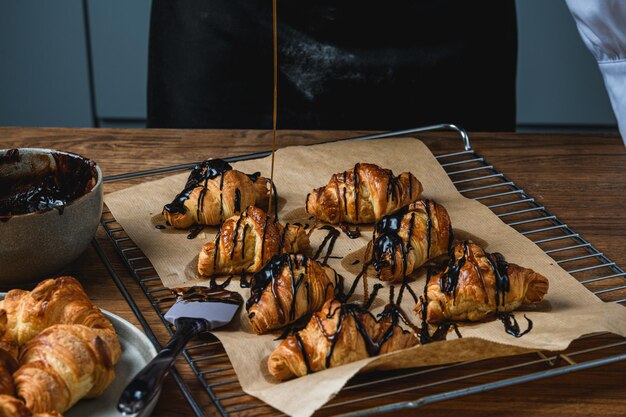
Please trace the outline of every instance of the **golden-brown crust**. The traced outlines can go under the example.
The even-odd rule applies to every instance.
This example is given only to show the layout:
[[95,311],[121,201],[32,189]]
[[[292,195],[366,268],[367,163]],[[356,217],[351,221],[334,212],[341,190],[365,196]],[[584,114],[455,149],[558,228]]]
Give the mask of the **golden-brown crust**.
[[20,368],[15,372],[14,377],[19,397],[24,399],[26,406],[34,412],[46,412],[51,411],[64,412],[83,397],[94,397],[100,395],[115,377],[113,366],[119,358],[121,352],[117,337],[110,330],[94,329],[81,325],[55,325],[48,328],[27,343],[20,354]]
[[23,401],[13,396],[9,395],[0,395],[0,417],[62,417],[62,415],[56,412],[43,413],[39,413],[33,414],[32,411],[27,408]]
[[378,278],[384,281],[401,281],[405,275],[410,274],[429,260],[447,253],[452,237],[450,218],[445,208],[441,205],[431,200],[418,200],[396,213],[384,217],[375,227],[373,238],[370,242],[366,251],[366,262],[373,260]]
[[12,335],[7,332],[7,315],[5,310],[0,310],[0,395],[15,395],[15,388],[12,375],[18,367],[17,359],[18,353],[18,346]]
[[[450,266],[440,274],[433,275],[427,283],[426,296],[426,321],[431,324],[438,324],[448,320],[457,321],[478,321],[497,312],[511,312],[523,304],[530,304],[540,302],[548,291],[549,284],[547,279],[533,270],[505,262],[500,254],[487,254],[477,245],[467,241],[454,245],[454,263],[453,272],[449,274]],[[507,274],[509,285],[508,291],[497,288],[497,274],[502,278]],[[415,311],[422,316],[422,300],[416,306]],[[456,275],[454,271],[459,265],[458,279],[455,286]],[[448,290],[441,288],[441,277]]]
[[286,252],[308,252],[310,248],[308,236],[303,226],[297,225],[290,225],[284,226],[258,207],[249,206],[240,216],[234,216],[226,220],[222,225],[214,242],[209,242],[204,245],[199,255],[198,264],[198,271],[200,275],[207,276],[226,274],[252,273],[260,270],[266,262],[276,255]]
[[0,417],[31,417],[32,413],[25,405],[22,401],[15,397],[11,395],[0,395]]
[[[418,340],[415,334],[404,331],[391,319],[376,320],[371,314],[353,305],[342,304],[336,300],[329,300],[319,312],[315,313],[305,328],[297,333],[286,338],[272,353],[268,360],[269,372],[275,377],[282,380],[303,376],[310,372],[314,372],[356,361],[378,353],[387,353],[417,345]],[[378,351],[372,352],[374,343]],[[389,330],[392,334],[383,339]]]
[[194,224],[211,225],[218,225],[230,217],[240,214],[242,210],[249,206],[257,206],[267,208],[269,197],[269,179],[260,176],[252,177],[242,172],[235,170],[228,170],[214,178],[203,181],[192,189],[183,203],[185,210],[170,210],[167,204],[162,212],[165,218],[174,228],[188,228]]
[[15,387],[13,379],[12,374],[17,368],[13,366],[14,362],[13,361],[10,365],[6,363],[4,358],[0,360],[0,395],[15,395]]
[[305,208],[307,212],[321,220],[333,224],[337,224],[342,222],[355,224],[374,223],[383,217],[416,200],[422,192],[422,185],[412,173],[404,172],[395,177],[391,171],[370,163],[357,163],[355,167],[342,173],[334,174],[327,185],[313,190],[307,197]]
[[307,314],[319,311],[325,302],[333,297],[340,278],[331,268],[323,266],[316,261],[301,254],[285,254],[275,257],[258,273],[251,280],[251,295],[246,305],[253,331],[258,334],[282,327],[299,319]]
[[4,300],[0,301],[0,309],[5,309],[7,316],[7,333],[12,336],[19,346],[23,345],[42,331],[53,324],[81,324],[92,328],[113,330],[113,326],[97,307],[92,304],[79,282],[74,277],[64,276],[56,279],[50,279],[42,281],[31,291],[15,289],[8,292]]

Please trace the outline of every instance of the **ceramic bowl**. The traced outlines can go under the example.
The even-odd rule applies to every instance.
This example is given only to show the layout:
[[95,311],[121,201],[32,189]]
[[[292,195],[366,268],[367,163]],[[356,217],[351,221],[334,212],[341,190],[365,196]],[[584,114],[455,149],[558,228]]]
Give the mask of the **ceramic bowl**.
[[84,252],[94,236],[101,216],[103,203],[102,172],[94,162],[75,154],[47,149],[21,148],[0,151],[0,286],[4,287],[28,284],[57,274]]

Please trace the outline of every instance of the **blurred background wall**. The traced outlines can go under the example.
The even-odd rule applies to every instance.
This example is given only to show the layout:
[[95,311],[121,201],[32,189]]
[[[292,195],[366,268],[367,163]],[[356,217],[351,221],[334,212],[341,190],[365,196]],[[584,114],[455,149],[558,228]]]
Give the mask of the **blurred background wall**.
[[[150,8],[150,0],[0,0],[0,126],[144,127],[146,114],[147,51]],[[563,131],[616,129],[616,122],[596,63],[578,35],[575,24],[563,0],[517,0],[519,48],[517,90],[517,117],[518,131],[555,130]]]

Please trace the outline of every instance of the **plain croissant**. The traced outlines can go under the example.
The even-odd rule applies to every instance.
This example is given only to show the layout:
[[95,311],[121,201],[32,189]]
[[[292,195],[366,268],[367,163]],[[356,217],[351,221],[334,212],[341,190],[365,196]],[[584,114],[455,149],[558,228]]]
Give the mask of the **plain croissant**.
[[31,410],[27,408],[23,401],[11,395],[0,395],[0,417],[62,417],[61,414],[54,411],[42,413],[35,413],[33,414]]
[[415,176],[409,172],[404,172],[396,177],[391,170],[382,168],[376,165],[367,163],[357,163],[352,169],[333,175],[326,186],[315,189],[307,196],[305,208],[306,212],[325,222],[336,224],[343,222],[352,224],[373,223],[381,219],[384,215],[392,213],[404,206],[416,200],[422,192],[422,186]]
[[114,378],[115,374],[113,367],[121,355],[120,345],[114,332],[110,330],[94,329],[81,325],[65,325],[61,324],[49,327],[27,343],[20,354],[20,367],[14,375],[18,396],[24,399],[27,407],[34,412],[46,412],[51,411],[64,412],[83,397],[95,397],[101,394]]
[[198,258],[198,271],[200,275],[207,276],[226,274],[254,273],[259,271],[273,256],[286,252],[307,252],[310,248],[308,236],[303,226],[289,224],[284,226],[260,208],[250,206],[240,215],[229,218],[222,225],[214,241],[204,244]]
[[64,276],[56,279],[50,279],[42,281],[31,291],[16,289],[9,291],[4,299],[0,303],[0,309],[5,309],[7,319],[6,332],[21,346],[50,326],[56,324],[81,324],[96,329],[105,329],[114,331],[111,323],[96,306],[92,304],[79,282],[74,277]]
[[373,237],[366,251],[367,261],[371,260],[378,277],[384,281],[399,281],[431,259],[447,253],[452,239],[452,232],[450,219],[445,207],[431,200],[419,200],[403,208],[398,212],[383,217],[375,226]]
[[176,196],[172,203],[165,205],[163,212],[165,218],[174,228],[187,228],[195,224],[208,225],[218,225],[231,216],[240,214],[242,210],[249,206],[254,205],[266,208],[268,203],[269,195],[269,180],[257,173],[249,175],[233,169],[228,163],[220,159],[214,159],[205,161],[195,167],[190,174],[183,191]]
[[[7,315],[5,310],[0,310],[0,395],[15,395],[15,388],[12,376],[18,366],[17,360],[18,352],[18,346],[12,335],[7,332]],[[0,412],[0,417],[3,415]]]
[[506,262],[503,256],[497,253],[489,254],[472,242],[467,241],[454,245],[453,257],[445,270],[439,274],[429,277],[425,291],[425,295],[416,306],[415,310],[427,323],[438,324],[447,321],[477,321],[497,312],[506,313],[513,311],[523,304],[531,304],[540,302],[548,291],[549,283],[545,277],[530,269]]
[[284,326],[297,320],[309,313],[318,312],[326,301],[333,298],[340,282],[340,278],[335,271],[302,254],[285,254],[275,256],[265,265],[263,269],[255,274],[251,281],[251,295],[246,304],[249,318],[254,332],[260,334]]
[[355,304],[343,304],[336,300],[329,300],[319,312],[315,313],[304,329],[288,337],[273,351],[268,360],[269,372],[278,379],[285,380],[363,359],[375,355],[392,352],[419,344],[416,334],[403,329],[398,324],[397,311],[390,304],[380,319],[376,319],[371,313]]

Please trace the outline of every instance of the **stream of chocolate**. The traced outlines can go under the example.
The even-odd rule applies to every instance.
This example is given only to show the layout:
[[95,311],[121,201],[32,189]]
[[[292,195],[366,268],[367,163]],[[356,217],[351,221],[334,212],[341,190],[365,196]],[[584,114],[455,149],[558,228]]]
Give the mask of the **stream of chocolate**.
[[[277,0],[272,0],[273,36],[273,106],[272,129],[272,146],[271,161],[270,182],[271,186],[270,190],[268,210],[272,207],[272,203],[273,199],[278,199],[278,197],[273,195],[274,185],[273,177],[274,178],[275,153],[276,147],[277,121],[278,82],[278,47],[277,42],[278,38],[277,31]],[[277,219],[278,213],[276,207],[276,205],[274,214]]]

